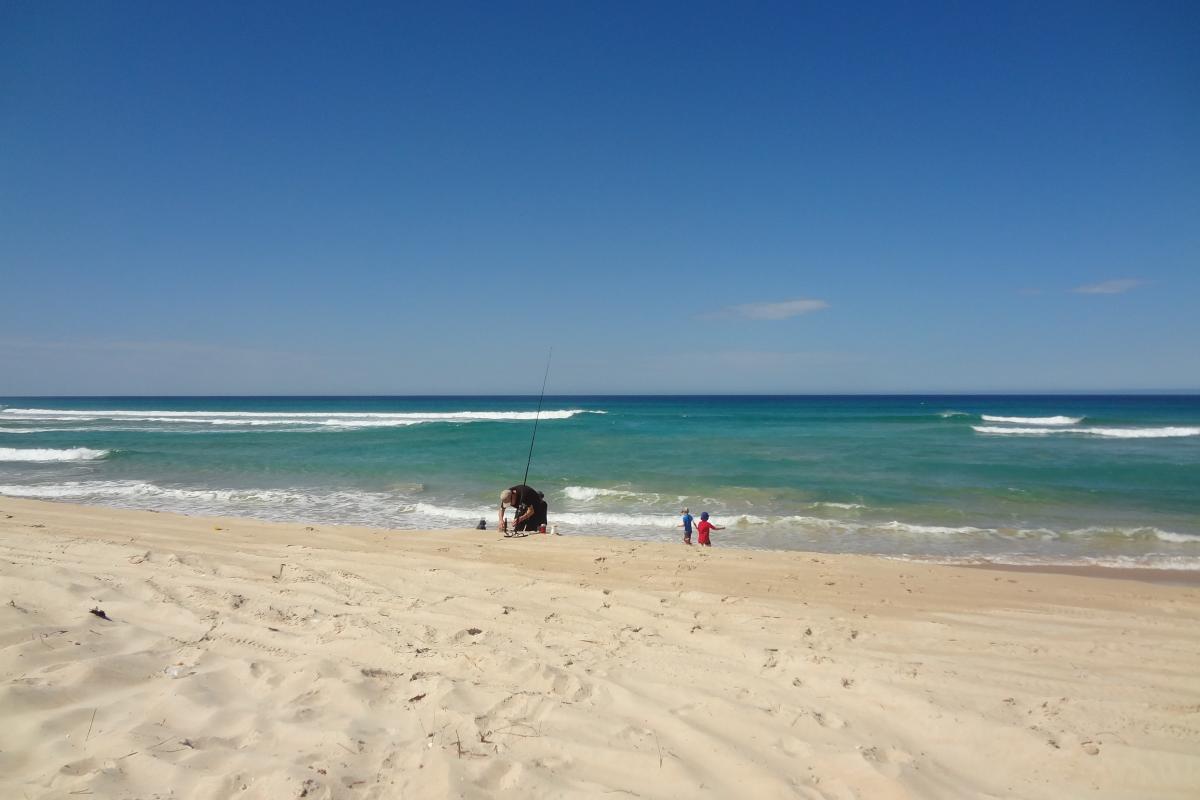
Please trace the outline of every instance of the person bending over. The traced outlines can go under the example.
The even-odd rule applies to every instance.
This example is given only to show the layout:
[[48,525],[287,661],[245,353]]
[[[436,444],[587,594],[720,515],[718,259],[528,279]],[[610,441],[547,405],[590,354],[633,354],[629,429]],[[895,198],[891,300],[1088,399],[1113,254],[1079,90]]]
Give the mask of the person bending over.
[[505,490],[500,494],[499,527],[503,531],[507,530],[505,514],[506,508],[510,506],[516,508],[516,517],[512,530],[516,532],[536,532],[540,526],[547,523],[548,506],[542,493],[522,483]]

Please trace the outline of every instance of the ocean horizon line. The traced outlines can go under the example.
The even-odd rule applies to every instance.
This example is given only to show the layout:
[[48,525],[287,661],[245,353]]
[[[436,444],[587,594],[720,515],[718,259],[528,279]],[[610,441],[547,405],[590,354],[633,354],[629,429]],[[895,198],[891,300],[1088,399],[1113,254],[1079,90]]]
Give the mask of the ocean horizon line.
[[[698,393],[605,393],[583,392],[547,393],[543,397],[564,399],[577,398],[662,398],[666,399],[727,398],[988,398],[996,397],[1015,398],[1128,397],[1200,397],[1200,388],[1190,389],[1041,391],[934,391],[860,392],[720,392]],[[43,399],[88,400],[106,399],[123,400],[167,399],[411,399],[537,399],[538,393],[422,393],[400,394],[345,393],[229,394],[169,394],[26,394],[0,395],[0,400],[34,400]]]

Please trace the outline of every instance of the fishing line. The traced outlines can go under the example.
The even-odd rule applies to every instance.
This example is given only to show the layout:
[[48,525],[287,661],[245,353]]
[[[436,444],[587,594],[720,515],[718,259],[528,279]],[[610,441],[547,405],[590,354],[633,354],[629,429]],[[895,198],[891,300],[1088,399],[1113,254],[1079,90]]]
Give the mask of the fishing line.
[[542,389],[539,398],[535,419],[527,463],[524,476],[522,482],[523,485],[527,485],[528,472],[530,468],[538,424],[551,362],[553,348],[551,347],[549,351]]

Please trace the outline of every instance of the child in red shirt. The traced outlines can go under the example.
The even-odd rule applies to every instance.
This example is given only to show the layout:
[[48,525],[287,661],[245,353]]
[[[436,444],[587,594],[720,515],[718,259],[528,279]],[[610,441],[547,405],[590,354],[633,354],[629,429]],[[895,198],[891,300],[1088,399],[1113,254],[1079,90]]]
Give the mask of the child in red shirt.
[[724,528],[713,524],[709,522],[709,516],[708,512],[702,512],[700,521],[697,527],[698,535],[698,544],[702,546],[711,546],[709,532],[712,530],[723,530]]

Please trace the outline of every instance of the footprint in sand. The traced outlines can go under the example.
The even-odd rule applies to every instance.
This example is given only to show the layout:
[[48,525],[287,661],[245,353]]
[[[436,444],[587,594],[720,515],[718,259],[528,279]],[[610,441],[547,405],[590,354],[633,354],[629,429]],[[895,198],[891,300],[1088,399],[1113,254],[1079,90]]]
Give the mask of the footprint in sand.
[[860,755],[874,766],[880,773],[894,778],[898,776],[902,768],[911,764],[914,760],[911,754],[897,748],[882,748],[875,746],[860,748]]
[[785,754],[793,758],[802,757],[808,758],[812,753],[812,748],[807,742],[791,736],[780,739],[775,746]]
[[550,679],[549,693],[569,702],[580,702],[589,698],[593,695],[594,689],[590,684],[582,682],[579,678],[562,670],[552,667],[547,667],[543,672],[543,676]]
[[516,788],[521,784],[525,769],[521,763],[510,763],[498,761],[489,765],[478,780],[479,785],[488,790],[508,790]]
[[86,758],[81,760],[68,763],[59,769],[60,773],[68,775],[78,776],[92,773],[96,771],[96,759],[92,758]]
[[910,763],[913,759],[912,755],[902,750],[895,748],[882,748],[875,746],[861,748],[860,752],[864,759],[878,763],[887,763],[891,764],[896,763],[903,764]]
[[846,725],[845,721],[835,714],[831,712],[823,712],[814,710],[811,712],[815,721],[822,727],[836,730],[844,728]]
[[[240,637],[218,636],[214,639],[219,639],[232,644],[250,648],[277,656],[292,658],[298,655],[294,652],[284,648],[276,647],[253,639]],[[270,628],[268,629],[278,633],[279,631]]]

